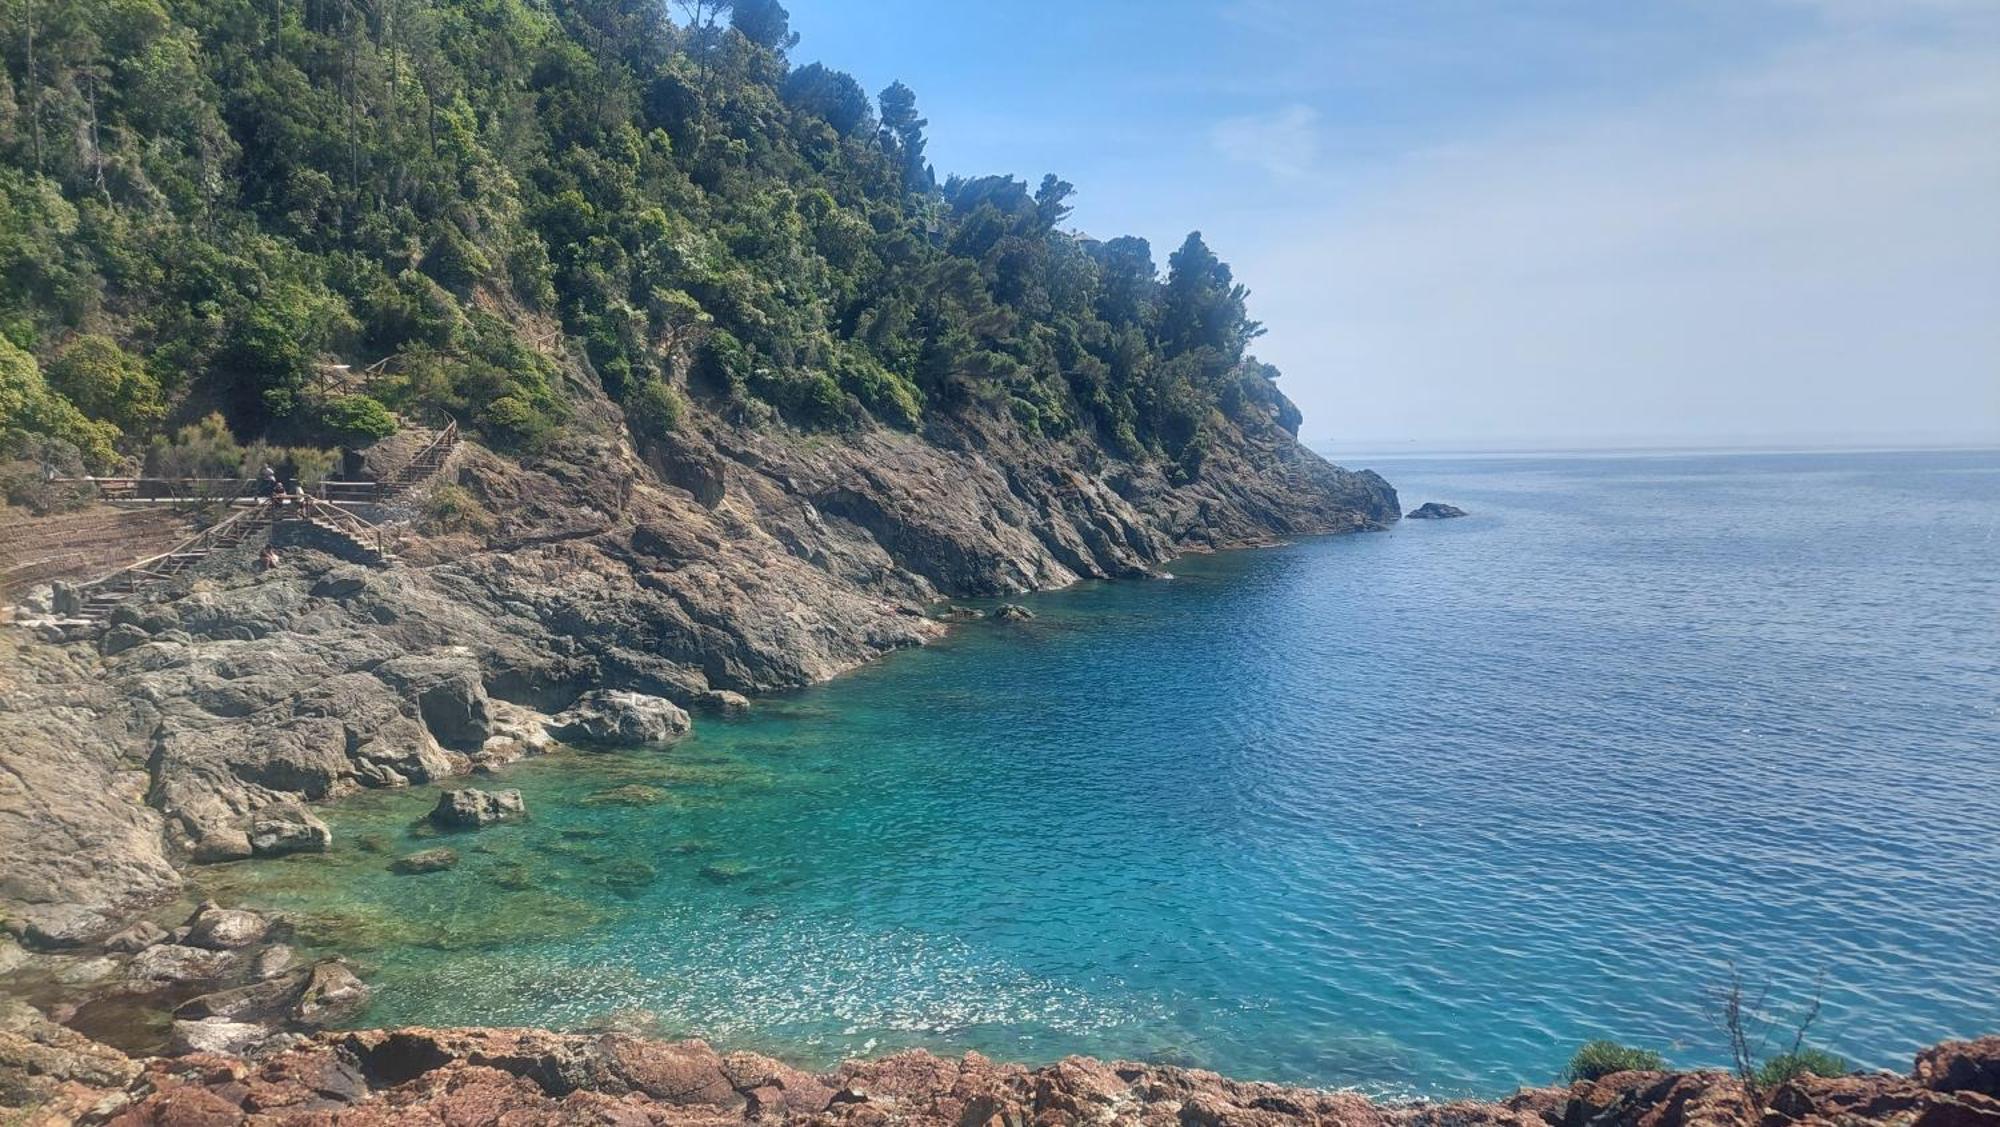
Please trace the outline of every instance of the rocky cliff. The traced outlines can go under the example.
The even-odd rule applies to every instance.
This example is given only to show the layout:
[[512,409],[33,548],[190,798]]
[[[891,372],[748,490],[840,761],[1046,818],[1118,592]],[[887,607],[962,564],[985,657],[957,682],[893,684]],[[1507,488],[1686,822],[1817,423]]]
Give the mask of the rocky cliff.
[[55,644],[10,631],[0,641],[0,901],[8,929],[39,949],[96,945],[180,890],[179,865],[315,847],[322,832],[299,806],[360,789],[431,781],[531,753],[547,741],[548,717],[595,688],[623,690],[697,709],[827,678],[895,648],[921,644],[945,629],[926,612],[940,599],[1057,587],[1085,577],[1144,577],[1178,552],[1380,527],[1399,516],[1395,492],[1376,475],[1338,470],[1298,446],[1275,405],[1226,419],[1198,481],[1172,485],[1158,462],[1119,460],[1089,438],[1031,442],[1003,415],[964,414],[916,435],[884,428],[812,436],[780,427],[739,427],[699,412],[668,440],[635,446],[607,403],[600,425],[578,425],[536,456],[516,460],[462,444],[424,495],[410,499],[394,565],[373,570],[300,546],[270,572],[253,572],[248,558],[215,559],[130,608],[94,643]]

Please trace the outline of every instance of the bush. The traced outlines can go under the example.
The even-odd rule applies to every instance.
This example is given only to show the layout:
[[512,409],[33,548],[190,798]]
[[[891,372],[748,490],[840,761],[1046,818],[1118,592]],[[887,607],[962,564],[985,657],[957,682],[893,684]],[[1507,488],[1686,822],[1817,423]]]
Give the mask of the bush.
[[148,476],[168,478],[225,478],[241,476],[246,454],[244,448],[237,443],[221,413],[212,413],[194,424],[180,428],[172,437],[155,438],[145,458],[145,471]]
[[1811,1047],[1802,1047],[1797,1050],[1777,1055],[1764,1062],[1757,1072],[1758,1084],[1765,1088],[1775,1087],[1798,1076],[1807,1075],[1836,1078],[1850,1075],[1853,1067],[1843,1058],[1831,1052]]
[[632,394],[625,405],[626,414],[635,432],[643,437],[663,438],[677,428],[685,412],[685,401],[678,390],[657,379],[649,379],[640,385]]
[[335,398],[320,407],[318,414],[320,428],[335,440],[352,447],[366,445],[396,432],[399,428],[398,420],[388,409],[372,397],[362,394],[350,394]]
[[518,395],[506,394],[488,403],[479,415],[480,428],[503,447],[521,450],[533,450],[545,441],[551,428],[549,420],[532,405]]
[[1571,1058],[1564,1074],[1565,1079],[1572,1081],[1593,1081],[1617,1072],[1634,1071],[1663,1071],[1667,1064],[1658,1052],[1627,1046],[1611,1040],[1595,1040],[1580,1047]]
[[495,523],[493,516],[469,491],[458,485],[444,483],[432,491],[425,503],[420,524],[422,531],[433,534],[440,533],[467,532],[484,535],[491,531]]

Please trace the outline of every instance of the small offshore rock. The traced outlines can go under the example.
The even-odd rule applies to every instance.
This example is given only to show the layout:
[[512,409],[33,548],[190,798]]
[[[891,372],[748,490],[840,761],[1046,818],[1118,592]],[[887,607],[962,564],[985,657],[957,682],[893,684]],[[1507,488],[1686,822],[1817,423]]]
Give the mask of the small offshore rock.
[[1003,604],[991,612],[990,617],[995,620],[1004,621],[1024,621],[1031,620],[1036,617],[1033,612],[1022,606],[1015,604]]
[[955,622],[963,622],[976,620],[986,617],[978,608],[962,605],[954,604],[948,606],[937,615],[941,620]]
[[429,816],[431,822],[441,828],[463,830],[480,828],[526,814],[525,802],[519,789],[491,792],[466,788],[452,790],[443,794]]
[[436,848],[407,855],[394,861],[390,867],[393,872],[406,875],[428,874],[450,869],[459,863],[460,857],[455,851],[448,848]]
[[218,828],[208,830],[197,840],[192,851],[192,859],[197,863],[207,864],[227,862],[248,859],[254,854],[249,834],[239,829]]
[[1460,518],[1468,515],[1466,511],[1455,506],[1436,502],[1428,502],[1407,514],[1407,519],[1427,520]]
[[692,724],[687,712],[664,698],[617,690],[598,690],[586,694],[550,722],[550,731],[557,739],[614,747],[637,746],[669,742],[690,731]]
[[330,829],[324,823],[300,805],[279,806],[261,814],[253,821],[248,837],[254,853],[261,856],[273,856],[304,852],[323,852],[330,848],[332,837]]

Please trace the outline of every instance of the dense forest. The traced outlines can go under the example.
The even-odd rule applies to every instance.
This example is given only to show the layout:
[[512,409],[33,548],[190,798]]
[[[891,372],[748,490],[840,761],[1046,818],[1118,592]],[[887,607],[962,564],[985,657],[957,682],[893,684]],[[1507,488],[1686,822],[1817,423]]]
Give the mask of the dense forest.
[[0,426],[14,457],[108,468],[139,463],[171,436],[218,412],[237,438],[315,445],[363,442],[396,426],[394,414],[445,408],[499,448],[533,451],[573,414],[576,379],[595,381],[641,437],[667,437],[695,403],[739,425],[834,430],[880,425],[917,431],[969,410],[1009,416],[1031,437],[1088,431],[1125,457],[1160,457],[1182,479],[1197,475],[1216,420],[1254,403],[1294,429],[1298,418],[1245,347],[1259,332],[1227,267],[1193,234],[1160,271],[1144,239],[1098,241],[1064,229],[1074,187],[1057,176],[936,179],[916,94],[898,82],[872,98],[853,77],[817,63],[794,65],[799,41],[776,0],[433,0],[7,0],[0,114]]

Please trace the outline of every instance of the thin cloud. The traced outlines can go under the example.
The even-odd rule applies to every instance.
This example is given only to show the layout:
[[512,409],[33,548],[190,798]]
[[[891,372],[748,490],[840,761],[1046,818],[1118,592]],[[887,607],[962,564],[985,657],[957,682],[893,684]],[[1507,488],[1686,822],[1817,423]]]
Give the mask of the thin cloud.
[[1260,350],[1283,367],[1313,435],[1370,439],[1604,436],[1650,437],[1897,434],[2000,438],[2000,145],[2000,41],[1972,33],[1975,15],[1944,36],[1849,21],[1752,67],[1690,83],[1637,103],[1543,113],[1412,155],[1333,202],[1241,219],[1238,271],[1258,286],[1254,312],[1273,329]]
[[1214,126],[1210,136],[1214,148],[1228,159],[1257,166],[1278,179],[1299,179],[1310,175],[1319,160],[1319,112],[1306,104],[1292,104],[1269,114],[1228,118]]

